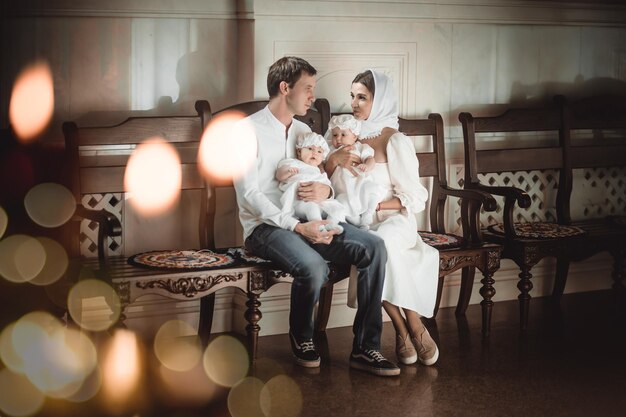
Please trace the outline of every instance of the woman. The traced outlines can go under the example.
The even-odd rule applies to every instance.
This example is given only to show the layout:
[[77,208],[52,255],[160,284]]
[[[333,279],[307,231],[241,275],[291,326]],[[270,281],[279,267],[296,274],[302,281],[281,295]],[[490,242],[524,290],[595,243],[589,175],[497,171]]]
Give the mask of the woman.
[[[363,121],[359,139],[374,148],[376,164],[372,174],[376,181],[387,189],[387,195],[378,205],[376,218],[370,229],[384,239],[388,254],[383,294],[383,307],[391,319],[396,332],[396,352],[401,363],[410,364],[419,360],[422,364],[431,365],[437,361],[439,354],[438,348],[421,321],[420,316],[432,317],[437,295],[439,256],[437,250],[424,243],[418,235],[415,215],[425,209],[428,192],[421,184],[418,177],[419,167],[412,140],[398,131],[398,100],[390,79],[384,74],[370,70],[357,75],[352,84],[351,93],[353,115]],[[330,155],[325,167],[329,176],[333,175],[338,165],[348,169],[360,163],[357,156],[350,153],[350,146]]]

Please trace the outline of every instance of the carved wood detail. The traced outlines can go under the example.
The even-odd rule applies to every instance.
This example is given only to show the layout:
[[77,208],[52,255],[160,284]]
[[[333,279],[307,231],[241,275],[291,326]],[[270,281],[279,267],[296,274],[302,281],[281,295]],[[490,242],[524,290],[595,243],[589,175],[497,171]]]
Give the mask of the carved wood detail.
[[143,282],[137,282],[136,286],[141,289],[154,288],[162,289],[174,294],[181,294],[189,298],[193,297],[199,293],[204,292],[223,282],[235,282],[240,280],[244,277],[242,273],[236,274],[222,274],[214,276],[198,277],[187,277],[175,279],[160,279]]

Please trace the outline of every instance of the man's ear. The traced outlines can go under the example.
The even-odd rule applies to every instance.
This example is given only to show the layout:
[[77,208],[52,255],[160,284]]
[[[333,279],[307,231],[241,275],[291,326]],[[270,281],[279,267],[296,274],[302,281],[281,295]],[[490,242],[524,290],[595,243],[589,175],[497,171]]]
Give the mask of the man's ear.
[[286,95],[288,93],[289,85],[286,81],[281,81],[279,85],[279,90],[281,94],[285,94]]

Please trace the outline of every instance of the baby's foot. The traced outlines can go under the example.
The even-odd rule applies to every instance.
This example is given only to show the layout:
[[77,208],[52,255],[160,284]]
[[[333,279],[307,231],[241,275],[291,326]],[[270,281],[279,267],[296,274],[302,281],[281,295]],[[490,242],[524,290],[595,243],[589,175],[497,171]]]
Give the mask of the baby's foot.
[[369,229],[369,227],[374,221],[375,215],[376,217],[376,212],[372,210],[373,211],[367,211],[361,214],[360,219],[360,224],[362,228],[365,228]]
[[326,230],[328,231],[332,231],[336,230],[337,232],[337,234],[342,234],[344,231],[343,227],[336,223],[328,223],[326,226]]

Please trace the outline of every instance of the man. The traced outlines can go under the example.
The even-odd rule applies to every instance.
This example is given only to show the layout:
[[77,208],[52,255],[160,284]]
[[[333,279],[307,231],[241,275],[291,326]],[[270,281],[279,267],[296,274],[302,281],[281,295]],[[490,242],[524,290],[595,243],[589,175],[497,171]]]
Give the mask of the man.
[[[313,342],[313,309],[319,298],[321,288],[328,280],[329,268],[326,261],[356,265],[358,272],[357,290],[358,307],[353,327],[354,339],[350,362],[351,367],[382,376],[399,375],[400,369],[379,353],[382,327],[381,299],[387,255],[383,239],[343,222],[344,232],[338,236],[336,230],[326,231],[327,220],[303,222],[289,214],[283,214],[280,205],[281,194],[275,175],[278,162],[285,157],[294,157],[296,137],[311,131],[307,125],[295,119],[293,115],[305,115],[315,99],[314,94],[316,70],[305,60],[295,57],[284,57],[275,62],[269,69],[267,80],[269,103],[265,108],[250,116],[243,123],[250,123],[255,129],[258,153],[253,166],[235,183],[235,187],[246,248],[256,255],[273,261],[294,277],[291,292],[290,329],[289,336],[293,353],[297,364],[306,367],[319,367],[320,359]],[[302,183],[298,191],[298,198],[307,201],[321,201],[330,197],[332,191],[329,186],[319,183]]]

